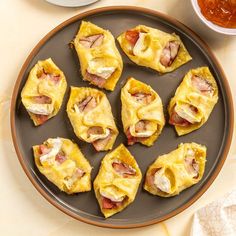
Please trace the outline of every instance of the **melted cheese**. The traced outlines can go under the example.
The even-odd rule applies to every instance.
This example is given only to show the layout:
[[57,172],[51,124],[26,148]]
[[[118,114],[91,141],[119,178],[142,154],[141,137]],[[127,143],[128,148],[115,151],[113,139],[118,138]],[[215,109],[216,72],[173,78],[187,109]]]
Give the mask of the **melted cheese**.
[[147,34],[145,33],[139,33],[139,37],[133,49],[133,53],[134,55],[138,55],[142,53],[142,52],[145,48],[145,38]]
[[101,59],[94,60],[96,59],[89,61],[87,71],[91,74],[93,74],[103,78],[104,79],[108,79],[116,69],[115,67],[110,67],[104,66],[104,61]]
[[201,117],[200,116],[196,116],[198,115],[192,111],[188,104],[184,104],[180,105],[177,105],[175,108],[176,113],[181,117],[186,120],[193,124],[196,123],[200,122],[201,121]]
[[164,175],[164,171],[165,170],[161,169],[157,171],[154,176],[154,183],[157,188],[166,193],[170,193],[171,191],[171,185],[170,180]]
[[30,105],[26,106],[27,111],[28,111],[34,114],[43,115],[48,115],[52,114],[52,113],[54,109],[54,108],[53,104],[28,104]]
[[53,163],[55,159],[55,157],[59,152],[61,148],[62,144],[62,142],[60,138],[56,138],[54,139],[49,139],[47,143],[51,146],[51,148],[50,152],[41,156],[40,157],[40,161],[42,164],[46,162],[49,163],[53,164]]
[[122,202],[124,200],[125,196],[125,194],[119,191],[117,191],[119,190],[113,187],[109,186],[107,187],[106,187],[102,189],[100,189],[100,193],[102,196],[107,198],[114,202]]

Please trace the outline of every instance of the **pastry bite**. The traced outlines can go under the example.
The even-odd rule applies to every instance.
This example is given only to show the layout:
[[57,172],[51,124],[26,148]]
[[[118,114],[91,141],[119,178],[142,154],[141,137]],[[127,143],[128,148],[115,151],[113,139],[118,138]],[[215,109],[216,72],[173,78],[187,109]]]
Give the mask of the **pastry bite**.
[[71,87],[71,91],[69,100],[67,106],[67,113],[75,133],[78,138],[84,141],[92,144],[97,151],[104,151],[112,149],[114,143],[118,134],[118,132],[112,113],[110,104],[105,94],[102,92],[96,89],[85,87]]
[[200,68],[190,70],[185,76],[183,80],[177,89],[175,95],[171,100],[168,107],[169,117],[169,123],[175,126],[176,133],[180,136],[189,133],[195,130],[200,128],[208,119],[214,107],[218,100],[218,89],[217,84],[215,80],[208,67],[198,67]]
[[139,185],[141,181],[142,175],[138,165],[134,158],[128,150],[122,143],[116,149],[106,155],[103,159],[100,167],[99,172],[94,182],[94,188],[95,194],[99,204],[101,211],[106,218],[111,216],[121,211],[134,201]]
[[35,126],[41,125],[42,124],[57,114],[62,104],[63,98],[67,87],[67,83],[64,74],[54,63],[50,57],[48,60],[38,61],[36,65],[30,70],[29,76],[22,90],[21,95],[22,102],[28,113],[33,121]]
[[139,25],[134,28],[128,30],[120,35],[117,39],[122,49],[129,58],[131,60],[138,65],[148,67],[153,69],[161,73],[171,72],[192,59],[190,55],[184,45],[179,36],[175,34],[170,34],[154,28],[148,27],[144,25]]
[[196,184],[201,180],[204,173],[205,168],[206,156],[206,147],[202,145],[195,143],[181,143],[178,148],[168,154],[162,155],[157,158],[154,163],[150,165],[146,174],[146,177],[144,185],[144,189],[153,195],[157,195],[163,197],[169,197],[177,195],[182,191],[187,188],[191,187],[192,185]]
[[60,190],[69,194],[90,191],[91,189],[91,167],[89,163],[80,150],[77,144],[73,143],[71,140],[57,137],[59,138],[50,138],[42,144],[33,146],[34,157],[35,163],[40,172],[50,181],[57,186]]
[[82,21],[80,28],[75,38],[72,43],[76,49],[79,59],[81,72],[84,80],[88,81],[92,84],[98,87],[113,91],[121,75],[123,67],[123,62],[119,52],[116,47],[114,38],[111,33],[107,30],[101,28],[89,22]]
[[139,142],[147,146],[151,146],[160,134],[165,124],[165,121],[162,102],[158,94],[148,85],[144,83],[133,78],[129,78],[124,86],[121,91],[122,113],[121,112],[124,133],[126,134],[128,141],[128,145],[132,145],[137,142]]

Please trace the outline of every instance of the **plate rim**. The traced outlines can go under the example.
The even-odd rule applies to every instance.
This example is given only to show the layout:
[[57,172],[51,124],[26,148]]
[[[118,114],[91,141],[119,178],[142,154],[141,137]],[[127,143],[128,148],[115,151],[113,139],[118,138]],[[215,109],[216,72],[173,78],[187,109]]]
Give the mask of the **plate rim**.
[[[25,173],[33,185],[42,196],[49,202],[58,209],[69,216],[70,216],[85,223],[101,227],[122,229],[137,228],[146,226],[161,222],[177,215],[189,207],[201,197],[212,184],[222,168],[228,154],[232,141],[234,122],[234,109],[232,96],[229,84],[226,76],[222,67],[212,51],[203,39],[188,27],[174,18],[168,15],[158,11],[143,7],[129,6],[107,6],[98,8],[97,8],[80,13],[62,22],[46,34],[35,46],[27,57],[21,68],[15,83],[11,99],[10,116],[11,136],[18,159]],[[17,142],[16,126],[15,123],[17,95],[19,91],[20,84],[27,66],[43,45],[55,34],[65,27],[88,16],[101,13],[108,12],[111,11],[133,11],[137,13],[142,13],[160,18],[174,25],[180,29],[186,34],[191,36],[207,52],[209,56],[216,66],[221,77],[227,96],[229,108],[228,107],[229,126],[229,130],[226,137],[226,141],[222,155],[222,156],[216,168],[203,187],[187,202],[180,207],[165,215],[158,219],[153,219],[139,223],[125,224],[119,225],[103,222],[98,222],[78,215],[60,204],[48,195],[40,186],[31,174],[24,160]]]

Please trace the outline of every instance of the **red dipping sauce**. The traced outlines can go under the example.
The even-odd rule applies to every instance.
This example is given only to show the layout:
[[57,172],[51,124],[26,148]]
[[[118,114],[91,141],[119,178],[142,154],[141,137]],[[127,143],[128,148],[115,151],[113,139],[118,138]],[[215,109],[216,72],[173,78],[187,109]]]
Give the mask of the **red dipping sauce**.
[[202,13],[206,19],[212,22],[217,25],[227,28],[236,28],[236,0],[198,0],[198,3]]

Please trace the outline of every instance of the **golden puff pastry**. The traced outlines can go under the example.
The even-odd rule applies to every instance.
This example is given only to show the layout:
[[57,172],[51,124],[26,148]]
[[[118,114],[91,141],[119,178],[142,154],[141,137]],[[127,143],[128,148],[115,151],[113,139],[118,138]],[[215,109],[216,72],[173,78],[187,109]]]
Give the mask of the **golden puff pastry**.
[[175,126],[176,131],[179,136],[189,133],[201,127],[208,119],[214,107],[218,100],[218,88],[215,80],[208,67],[202,67],[190,70],[185,76],[183,80],[177,89],[175,95],[171,100],[168,107],[169,117],[170,115],[169,123]]
[[204,174],[206,158],[206,147],[202,145],[195,143],[186,143],[184,144],[180,144],[177,149],[167,154],[159,156],[156,160],[148,169],[145,180],[144,189],[151,193],[151,194],[156,195],[163,197],[169,197],[177,195],[182,191],[187,188],[199,182]]
[[160,134],[165,124],[165,121],[162,102],[158,94],[148,85],[144,83],[133,78],[130,78],[122,89],[121,91],[122,111],[122,116],[123,128],[128,140],[128,144],[131,145],[137,142],[139,142],[147,146],[151,146]]
[[159,30],[154,28],[148,27],[144,25],[139,25],[134,28],[129,30],[128,30],[120,35],[118,38],[121,47],[128,57],[135,63],[139,65],[151,68],[161,73],[171,72],[187,62],[192,59],[184,45],[178,35],[174,34],[170,34]]
[[67,87],[67,83],[64,74],[54,63],[51,58],[43,61],[39,61],[31,70],[29,76],[23,89],[21,93],[22,102],[31,118],[36,126],[40,125],[57,114],[62,104],[63,98]]
[[134,201],[139,185],[141,181],[142,175],[138,165],[134,158],[128,150],[123,144],[120,144],[115,150],[107,154],[102,161],[99,172],[94,182],[94,188],[95,194],[102,212],[106,218],[111,216],[121,211]]
[[51,138],[46,141],[40,145],[33,146],[34,156],[35,162],[37,167],[41,173],[47,177],[47,179],[57,186],[60,190],[65,192],[68,194],[83,192],[91,190],[91,167],[89,163],[81,152],[77,144],[73,143],[71,140],[57,137],[59,138]]
[[79,31],[76,36],[72,44],[75,48],[77,52],[80,62],[81,72],[84,80],[88,81],[92,84],[105,89],[113,91],[121,75],[123,67],[123,62],[119,52],[116,47],[114,38],[110,32],[99,27],[89,22],[82,21]]
[[71,87],[71,92],[69,100],[67,106],[67,113],[75,133],[79,139],[92,144],[97,151],[104,151],[112,149],[114,143],[118,134],[118,132],[112,113],[110,104],[105,94],[99,90],[85,87]]

